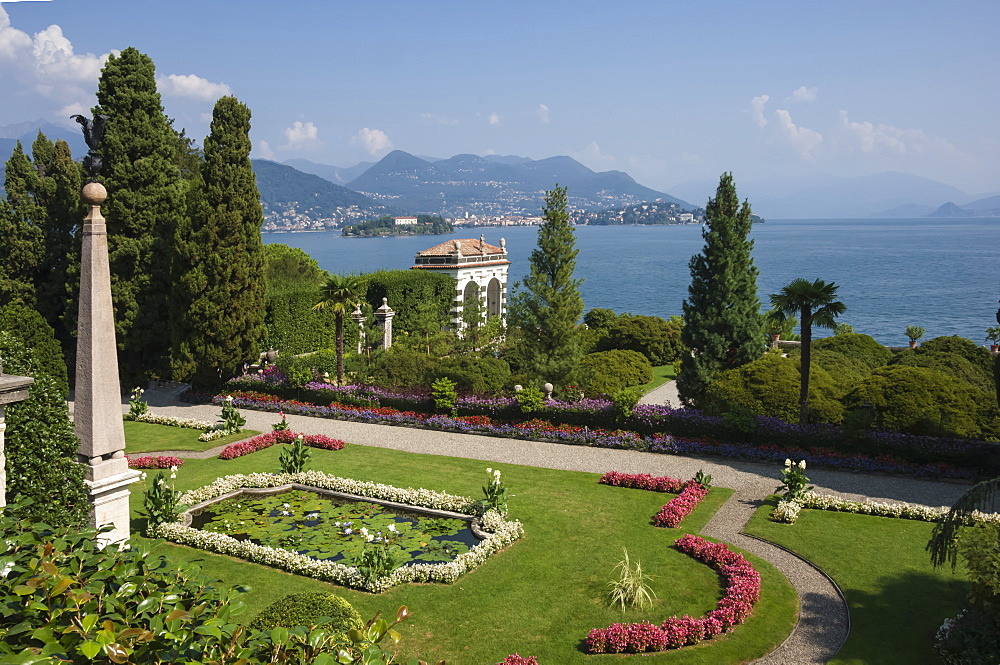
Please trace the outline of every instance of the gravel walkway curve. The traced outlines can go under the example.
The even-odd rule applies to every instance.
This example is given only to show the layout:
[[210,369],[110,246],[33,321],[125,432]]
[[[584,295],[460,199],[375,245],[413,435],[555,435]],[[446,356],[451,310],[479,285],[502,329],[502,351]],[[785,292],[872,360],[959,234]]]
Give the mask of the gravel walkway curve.
[[[775,651],[757,662],[764,664],[803,664],[826,663],[836,655],[848,634],[850,622],[847,606],[835,584],[815,567],[790,552],[742,533],[743,527],[764,498],[773,493],[780,484],[780,470],[770,465],[722,458],[699,458],[630,451],[614,450],[362,423],[294,415],[286,416],[292,430],[335,437],[353,444],[511,464],[599,473],[612,471],[691,478],[699,469],[713,476],[713,485],[735,489],[735,493],[706,526],[703,533],[738,546],[772,563],[789,579],[799,594],[801,616],[791,636]],[[850,499],[902,502],[934,506],[949,506],[968,488],[967,484],[816,469],[810,469],[809,476],[817,491]],[[212,421],[218,418],[219,406],[183,404],[170,394],[149,389],[144,396],[156,414]],[[268,432],[277,418],[274,413],[243,410],[248,428]],[[224,446],[201,452],[165,451],[156,454],[193,458],[216,457]],[[127,400],[123,402],[123,412],[128,412]]]

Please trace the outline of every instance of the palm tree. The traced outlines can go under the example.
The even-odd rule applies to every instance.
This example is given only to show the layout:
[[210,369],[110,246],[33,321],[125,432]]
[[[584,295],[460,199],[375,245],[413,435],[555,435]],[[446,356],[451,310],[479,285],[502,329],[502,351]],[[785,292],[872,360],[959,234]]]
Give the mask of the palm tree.
[[997,504],[1000,497],[1000,477],[982,481],[965,492],[955,503],[948,513],[935,526],[926,549],[930,552],[932,564],[936,567],[950,561],[953,567],[957,563],[959,527],[969,524],[974,511],[988,513],[995,512],[1000,508]]
[[364,280],[358,275],[340,275],[334,274],[327,278],[326,282],[320,289],[321,300],[313,306],[313,310],[331,309],[335,315],[337,370],[337,384],[342,385],[344,381],[344,317],[351,312],[360,301],[363,294]]
[[812,282],[799,278],[782,288],[779,293],[770,295],[771,305],[778,313],[778,317],[787,317],[798,314],[800,319],[801,354],[800,371],[800,424],[808,424],[808,393],[811,362],[811,334],[813,325],[831,329],[835,327],[835,318],[846,311],[846,306],[835,299],[838,286],[818,279]]

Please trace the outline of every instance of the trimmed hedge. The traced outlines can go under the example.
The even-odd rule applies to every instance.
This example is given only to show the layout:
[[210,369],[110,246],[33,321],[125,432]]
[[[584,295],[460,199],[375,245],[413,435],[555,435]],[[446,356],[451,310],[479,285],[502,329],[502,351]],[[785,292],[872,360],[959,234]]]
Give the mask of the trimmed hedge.
[[[267,344],[276,349],[283,355],[292,355],[314,351],[332,346],[335,342],[335,318],[331,309],[315,310],[311,309],[320,299],[319,289],[273,294],[269,293],[265,299],[265,323],[267,330]],[[345,339],[351,331],[352,326],[345,325]],[[349,344],[345,341],[345,347],[350,348]],[[356,340],[356,333],[352,339]]]
[[[336,594],[321,591],[290,594],[281,598],[259,612],[248,625],[253,630],[270,630],[277,627],[292,628],[297,626],[322,627],[342,635],[351,630],[361,629],[363,623],[360,615],[350,603]],[[321,624],[318,620],[325,617],[330,620]]]
[[653,366],[670,364],[679,358],[682,346],[680,337],[682,324],[677,320],[668,321],[659,317],[640,315],[622,315],[613,321],[606,329],[606,334],[596,342],[596,351],[607,351],[617,349],[634,351],[643,354]]
[[448,324],[452,302],[455,297],[455,281],[449,276],[435,272],[423,270],[383,270],[365,275],[367,286],[365,299],[373,311],[382,306],[382,297],[386,298],[389,306],[394,310],[393,327],[395,334],[420,331],[422,327],[419,319],[422,315],[421,306],[427,307],[426,303],[431,303],[435,306],[430,310],[437,314],[438,329]]
[[592,353],[585,356],[578,365],[578,372],[581,386],[588,395],[606,394],[611,395],[627,387],[643,385],[652,380],[652,365],[649,359],[641,353],[633,350],[614,349]]
[[869,373],[888,363],[892,356],[892,352],[868,335],[856,333],[846,333],[814,341],[812,345],[813,351],[826,350],[837,352],[863,363],[869,368]]

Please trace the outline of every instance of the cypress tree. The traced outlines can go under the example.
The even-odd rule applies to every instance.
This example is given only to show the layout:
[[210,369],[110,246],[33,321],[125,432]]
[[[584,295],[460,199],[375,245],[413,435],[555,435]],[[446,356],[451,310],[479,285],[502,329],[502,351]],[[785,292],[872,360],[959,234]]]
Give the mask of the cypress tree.
[[567,188],[558,186],[546,193],[543,214],[545,221],[539,228],[537,246],[530,255],[530,274],[515,286],[516,292],[511,298],[510,315],[512,324],[520,329],[524,339],[515,352],[520,356],[520,369],[532,379],[561,383],[572,374],[583,354],[581,330],[577,325],[583,313],[584,304],[578,288],[583,280],[573,278],[578,250],[575,246],[575,237],[567,209]]
[[100,149],[103,160],[102,180],[108,191],[108,198],[103,207],[107,225],[120,369],[124,383],[128,386],[145,376],[165,374],[169,366],[170,320],[169,296],[175,276],[172,272],[175,233],[185,212],[184,189],[178,167],[178,139],[164,113],[156,87],[154,65],[149,57],[130,47],[108,59],[99,81],[95,114],[109,115]]
[[5,179],[6,201],[0,204],[0,255],[3,259],[0,263],[0,304],[18,302],[33,305],[35,301],[35,285],[38,280],[44,245],[42,226],[45,211],[37,202],[34,195],[36,176],[33,165],[18,141],[10,158],[6,163]]
[[214,108],[211,131],[204,144],[203,193],[197,212],[192,216],[190,237],[178,239],[180,261],[186,270],[180,281],[179,290],[187,305],[178,317],[180,324],[174,328],[175,339],[173,364],[175,377],[181,380],[192,379],[197,385],[210,386],[218,380],[218,369],[230,374],[243,362],[256,358],[260,341],[264,338],[265,258],[260,229],[263,221],[260,198],[250,160],[250,110],[233,96],[220,98]]
[[739,367],[760,357],[766,350],[756,280],[758,273],[751,256],[754,241],[748,238],[751,228],[751,208],[747,201],[740,205],[731,173],[723,173],[715,197],[710,199],[706,208],[707,222],[702,233],[705,244],[702,253],[694,256],[689,264],[692,279],[689,288],[689,297],[683,303],[684,326],[682,330],[682,343],[692,351],[683,355],[677,385],[682,401],[689,405],[697,403],[717,373],[723,370]]

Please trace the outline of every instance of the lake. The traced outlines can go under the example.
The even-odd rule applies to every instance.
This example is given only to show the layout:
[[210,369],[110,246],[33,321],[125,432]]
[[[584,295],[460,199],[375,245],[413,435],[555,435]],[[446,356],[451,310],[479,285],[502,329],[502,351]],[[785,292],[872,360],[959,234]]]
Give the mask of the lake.
[[[924,219],[777,220],[754,226],[754,260],[759,272],[758,283],[762,302],[768,306],[768,297],[796,278],[831,280],[839,286],[838,298],[848,306],[839,320],[887,345],[906,345],[905,327],[916,324],[927,329],[924,339],[955,334],[983,343],[985,328],[995,325],[1000,288],[1000,219]],[[586,309],[601,307],[623,312],[661,316],[680,315],[690,279],[688,261],[704,247],[699,225],[575,227],[578,252],[576,276],[584,279],[581,289]],[[511,263],[510,286],[529,271],[528,257],[536,245],[538,227],[487,227],[462,230],[450,235],[373,238],[343,238],[337,233],[268,233],[263,236],[265,243],[282,243],[305,250],[327,271],[344,273],[410,268],[416,253],[452,238],[484,238],[495,246],[505,237]],[[817,329],[817,337],[830,334]]]

